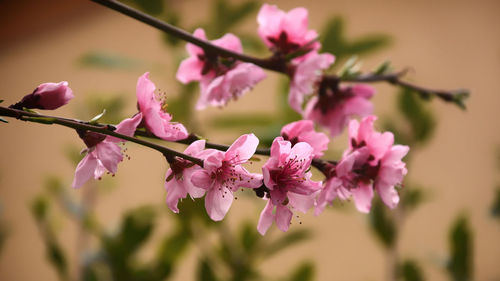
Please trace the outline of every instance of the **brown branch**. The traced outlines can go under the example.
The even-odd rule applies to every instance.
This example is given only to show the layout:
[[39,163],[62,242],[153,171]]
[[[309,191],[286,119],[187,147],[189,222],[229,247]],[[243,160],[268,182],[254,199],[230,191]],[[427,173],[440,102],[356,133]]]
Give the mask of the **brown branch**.
[[96,125],[74,120],[52,116],[44,115],[0,106],[0,116],[13,117],[25,121],[49,124],[56,124],[67,127],[80,130],[92,131],[98,133],[115,137],[142,145],[151,148],[160,152],[164,155],[175,156],[188,160],[202,167],[203,167],[203,160],[198,158],[187,155],[168,148],[148,141],[118,133],[110,129],[114,127],[113,126],[97,124]]

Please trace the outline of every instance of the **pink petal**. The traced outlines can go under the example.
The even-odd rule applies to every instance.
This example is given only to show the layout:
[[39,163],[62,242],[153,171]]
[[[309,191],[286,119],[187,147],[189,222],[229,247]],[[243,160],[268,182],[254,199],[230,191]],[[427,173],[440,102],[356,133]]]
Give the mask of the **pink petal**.
[[277,6],[273,5],[263,4],[258,14],[257,19],[259,26],[258,32],[260,36],[269,47],[272,44],[268,41],[267,37],[276,37],[280,35],[281,29],[281,21],[285,18],[285,13],[277,8]]
[[359,211],[365,213],[370,213],[369,212],[371,208],[371,203],[373,196],[373,189],[371,184],[358,183],[360,184],[357,188],[351,189],[351,193],[354,200],[355,205],[358,210]]
[[289,203],[293,208],[305,213],[314,206],[315,199],[314,198],[317,193],[314,193],[310,195],[303,195],[291,192],[289,192],[288,195]]
[[272,223],[275,218],[275,217],[273,213],[274,205],[270,202],[272,201],[268,200],[266,205],[262,211],[260,215],[259,220],[257,227],[258,232],[262,235],[264,235],[272,224]]
[[372,115],[373,116],[368,116],[364,118],[363,119],[360,124],[359,129],[357,136],[357,139],[360,143],[360,141],[364,140],[365,142],[370,139],[371,135],[375,132],[373,124],[377,117]]
[[235,99],[240,97],[249,90],[253,88],[257,83],[266,78],[266,73],[259,67],[253,64],[249,63],[240,63],[234,68],[229,71],[225,74],[225,79],[228,84],[227,89],[229,93],[231,98],[235,98]]
[[72,185],[73,188],[78,188],[86,182],[93,176],[95,168],[98,165],[97,160],[92,154],[88,153],[79,163],[76,168],[75,173],[74,179]]
[[305,8],[299,7],[291,10],[287,13],[282,23],[283,30],[287,33],[289,40],[300,45],[305,44],[304,38],[307,33],[308,23],[308,12]]
[[[165,188],[167,191],[166,202],[168,207],[175,213],[179,213],[179,210],[177,206],[178,204],[179,199],[184,198],[188,195],[187,194],[186,190],[183,185],[183,183],[178,181],[175,177],[166,182],[165,180]],[[170,168],[166,173],[166,178],[168,178],[172,172]]]
[[352,92],[356,95],[363,98],[368,99],[372,97],[375,93],[375,89],[372,86],[364,84],[356,84],[350,87],[352,87]]
[[205,194],[206,190],[202,188],[197,187],[193,184],[191,180],[194,173],[201,170],[202,169],[198,166],[193,166],[195,167],[189,168],[184,170],[182,180],[185,189],[191,197],[192,198],[201,198]]
[[225,154],[223,152],[219,151],[211,151],[211,153],[205,158],[203,168],[208,171],[213,171],[222,166],[222,162],[224,159]]
[[[125,135],[129,136],[133,136],[135,133],[136,129],[141,122],[142,120],[142,113],[139,112],[139,113],[135,115],[131,118],[128,118],[120,122],[116,127],[115,133],[116,132]],[[105,140],[111,142],[125,142],[125,140],[110,136],[107,136]]]
[[233,196],[232,192],[226,190],[221,188],[213,188],[208,190],[205,198],[205,204],[206,210],[210,218],[215,221],[219,221],[223,219],[225,215],[228,211],[231,205],[233,200]]
[[119,162],[122,162],[123,158],[120,147],[116,144],[111,142],[103,141],[95,146],[94,152],[96,153],[97,157],[101,162],[102,164],[110,173],[115,174],[117,170],[117,166]]
[[192,81],[200,81],[202,77],[201,73],[204,66],[204,62],[198,59],[198,57],[192,57],[194,56],[187,58],[181,62],[176,74],[176,78],[182,83],[186,84]]
[[331,204],[333,201],[337,196],[337,194],[336,189],[341,185],[341,181],[335,178],[332,178],[326,181],[324,188],[321,191],[317,199],[314,213],[316,216],[323,212],[324,208],[325,210],[326,205]]
[[280,204],[276,206],[276,223],[278,227],[281,231],[285,232],[288,230],[292,217],[293,213],[287,208],[289,207]]
[[225,154],[225,160],[230,161],[236,163],[240,163],[245,162],[252,157],[255,152],[259,142],[258,138],[253,134],[246,134],[239,137],[228,149]]
[[346,175],[351,172],[357,156],[358,156],[358,151],[354,151],[354,152],[349,154],[342,158],[335,168],[336,173],[338,177],[342,177]]
[[195,156],[197,155],[204,150],[206,142],[205,140],[197,140],[189,145],[184,151],[185,154]]
[[204,170],[198,170],[192,174],[190,179],[192,184],[196,187],[201,188],[207,190],[211,189],[212,185],[213,185],[213,181],[210,176],[208,172]]
[[299,142],[293,146],[287,158],[288,159],[296,159],[296,161],[300,161],[301,163],[301,171],[306,171],[310,167],[313,156],[313,149],[308,143],[304,142]]
[[139,77],[136,88],[136,94],[140,110],[143,112],[143,110],[146,110],[154,106],[154,103],[157,103],[154,96],[154,92],[156,88],[154,84],[149,78],[149,72],[145,72],[141,77]]
[[201,110],[205,108],[210,105],[211,106],[221,106],[225,105],[229,99],[229,95],[227,90],[227,84],[224,83],[224,76],[219,76],[214,79],[202,79],[201,84],[201,93],[196,106],[196,110]]
[[41,109],[45,109],[50,110],[56,109],[68,103],[74,96],[72,90],[68,86],[68,81],[62,81],[58,83],[44,83],[38,86],[34,94],[39,97],[37,102]]
[[239,53],[243,53],[243,50],[240,39],[236,36],[230,33],[226,34],[221,38],[216,40],[211,41],[211,43],[215,45],[223,48],[229,50]]
[[[186,49],[188,53],[192,56],[203,55],[204,53],[203,49],[193,44],[189,43],[187,44],[186,45]],[[205,33],[205,32],[202,28],[198,28],[193,32],[194,37],[204,40],[207,40]]]
[[254,173],[250,173],[244,168],[238,165],[234,169],[236,174],[237,175],[233,176],[237,178],[233,184],[234,187],[233,190],[234,191],[241,187],[250,188],[256,188],[260,187],[263,183],[263,176],[260,174]]
[[375,186],[378,193],[384,203],[391,209],[396,207],[399,202],[399,196],[393,185],[391,186],[387,185],[379,184],[376,183]]

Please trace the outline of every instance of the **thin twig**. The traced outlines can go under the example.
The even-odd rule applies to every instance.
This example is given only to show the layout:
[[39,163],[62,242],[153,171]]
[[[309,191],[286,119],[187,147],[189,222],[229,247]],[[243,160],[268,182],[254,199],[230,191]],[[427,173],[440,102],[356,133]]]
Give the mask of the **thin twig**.
[[[288,67],[286,58],[278,56],[273,56],[263,59],[235,52],[215,45],[206,40],[203,40],[195,37],[191,34],[181,29],[128,6],[115,0],[90,0],[140,21],[178,38],[199,46],[209,54],[214,54],[226,57],[230,57],[238,60],[255,64],[265,69],[289,75]],[[423,97],[428,97],[434,95],[447,102],[453,102],[465,109],[464,99],[468,96],[468,91],[463,89],[455,90],[437,90],[425,88],[399,79],[406,74],[406,70],[398,72],[380,75],[371,73],[352,77],[340,77],[334,74],[324,75],[331,79],[344,82],[361,83],[385,82],[413,90],[417,92]]]
[[71,128],[95,132],[115,137],[142,145],[151,148],[160,152],[164,155],[176,156],[190,161],[202,167],[203,167],[203,160],[198,158],[187,155],[163,146],[144,140],[138,138],[125,135],[110,130],[111,126],[94,125],[83,122],[79,122],[71,119],[62,118],[34,113],[0,106],[0,116],[11,117],[26,121],[50,124],[56,124]]

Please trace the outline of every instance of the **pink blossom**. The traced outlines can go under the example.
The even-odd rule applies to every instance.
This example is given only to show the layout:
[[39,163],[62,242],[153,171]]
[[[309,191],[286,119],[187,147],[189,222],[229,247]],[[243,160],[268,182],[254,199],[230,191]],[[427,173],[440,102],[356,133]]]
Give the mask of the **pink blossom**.
[[[305,212],[314,205],[313,195],[321,188],[321,183],[310,180],[311,174],[309,170],[313,156],[313,148],[308,144],[304,142],[298,142],[293,147],[289,141],[285,141],[282,137],[277,137],[273,142],[271,149],[271,154],[269,159],[262,168],[263,172],[265,186],[269,189],[268,198],[268,202],[261,214],[257,228],[263,236],[272,223],[272,221],[276,221],[278,228],[283,231],[287,231],[291,221],[292,215],[290,208]],[[273,214],[274,207],[276,207],[276,212]]]
[[399,202],[399,196],[394,186],[401,184],[404,176],[407,172],[406,165],[401,160],[407,153],[409,149],[408,146],[398,145],[393,145],[393,137],[392,133],[386,132],[382,134],[374,131],[373,126],[376,117],[370,116],[365,118],[359,124],[356,120],[352,120],[349,125],[349,136],[351,140],[351,146],[344,154],[343,158],[337,165],[334,172],[331,176],[327,177],[327,181],[325,186],[318,197],[316,205],[316,214],[319,214],[327,204],[332,202],[337,196],[343,201],[352,196],[356,207],[360,212],[368,213],[371,207],[371,202],[374,195],[373,189],[375,189],[385,204],[393,209]]
[[303,114],[304,118],[312,120],[315,122],[328,129],[332,137],[339,135],[352,117],[356,115],[362,117],[369,115],[373,111],[373,107],[369,99],[374,93],[374,89],[367,85],[358,84],[346,87],[340,87],[337,91],[327,88],[324,92],[320,92],[319,96],[315,96],[309,101]]
[[[191,182],[192,173],[202,168],[187,160],[181,158],[175,157],[168,170],[166,174],[165,188],[167,191],[166,201],[168,206],[173,212],[178,213],[179,211],[178,207],[177,207],[179,199],[184,198],[189,194],[193,198],[201,198],[205,193],[205,189],[195,187]],[[198,140],[189,145],[183,153],[195,157],[203,158],[205,144],[205,140]]]
[[[287,13],[277,8],[277,6],[273,5],[264,4],[261,8],[258,14],[257,19],[259,26],[258,31],[259,35],[267,46],[275,53],[287,54],[292,53],[318,37],[317,31],[312,30],[308,30],[308,11],[304,8],[300,7],[291,10]],[[320,49],[320,42],[315,42],[310,45],[311,51]]]
[[[74,180],[72,185],[75,189],[87,182],[93,175],[95,179],[99,179],[106,171],[112,174],[116,173],[118,163],[123,160],[121,149],[117,144],[119,142],[125,142],[125,141],[115,137],[102,135],[97,133],[87,131],[85,132],[81,132],[80,135],[86,144],[88,148],[84,150],[87,154],[79,163],[76,168]],[[117,125],[115,132],[125,135],[132,136],[140,122],[142,118],[141,114],[138,114],[133,117],[124,120]]]
[[138,79],[136,92],[139,110],[142,114],[145,127],[156,136],[165,140],[174,141],[187,138],[188,134],[186,129],[181,123],[171,122],[172,116],[165,111],[165,107],[164,100],[160,100],[160,97],[156,96],[155,93],[156,88],[153,82],[149,78],[149,73],[147,72]]
[[323,70],[329,68],[331,64],[333,64],[335,57],[329,53],[319,54],[314,52],[304,60],[295,64],[296,66],[290,86],[290,89],[288,99],[290,106],[299,113],[303,113],[302,107],[305,97],[313,93],[314,93],[316,86],[321,79],[323,74]]
[[27,95],[19,102],[9,107],[17,109],[28,108],[36,108],[40,109],[53,110],[58,108],[66,104],[74,97],[71,88],[68,87],[68,82],[64,81],[57,83],[44,83],[38,86],[31,94]]
[[234,191],[241,187],[256,188],[262,185],[262,175],[248,172],[245,168],[240,166],[249,160],[255,152],[259,141],[257,137],[253,134],[248,134],[240,137],[234,142],[226,152],[214,150],[207,154],[204,160],[204,168],[194,172],[191,177],[191,181],[194,186],[206,190],[205,205],[208,214],[213,221],[218,221],[222,220],[232,204]]
[[[179,81],[185,84],[194,81],[200,81],[201,94],[196,106],[197,109],[202,109],[209,105],[212,106],[223,106],[227,104],[229,100],[238,98],[252,88],[259,82],[266,77],[265,72],[259,67],[250,63],[242,63],[231,58],[225,58],[215,55],[207,55],[202,48],[190,43],[185,46],[190,57],[182,61],[177,72],[176,76]],[[232,34],[226,34],[221,38],[210,42],[215,45],[241,54],[243,50],[239,38]],[[194,36],[201,39],[206,40],[206,36],[203,29],[199,28],[194,31]]]
[[305,142],[309,144],[313,149],[314,158],[318,158],[323,156],[323,151],[328,149],[329,138],[325,134],[314,130],[314,123],[310,120],[301,120],[299,121],[293,122],[284,126],[281,131],[281,135],[284,140],[290,141],[292,145],[294,145],[299,142]]

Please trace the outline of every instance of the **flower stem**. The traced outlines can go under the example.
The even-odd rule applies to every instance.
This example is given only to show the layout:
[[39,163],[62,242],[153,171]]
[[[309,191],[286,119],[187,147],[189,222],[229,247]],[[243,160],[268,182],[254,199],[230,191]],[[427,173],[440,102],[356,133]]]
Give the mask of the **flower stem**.
[[176,156],[190,161],[202,167],[203,167],[203,160],[198,158],[187,155],[163,146],[144,140],[138,138],[125,135],[115,132],[111,129],[114,126],[97,124],[97,125],[75,120],[39,114],[0,106],[0,116],[11,117],[25,121],[41,123],[50,125],[55,124],[75,129],[91,131],[115,137],[142,145],[158,151],[165,155]]

